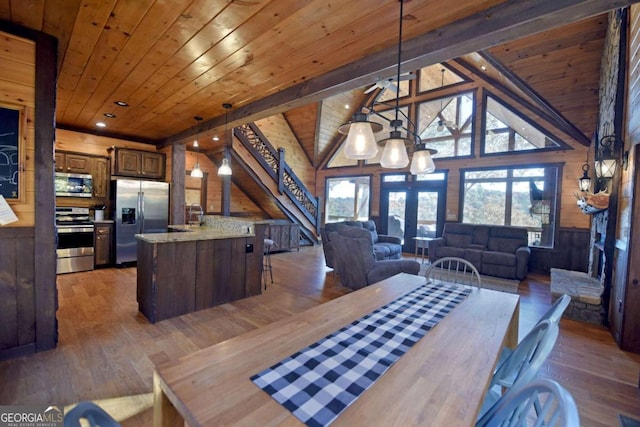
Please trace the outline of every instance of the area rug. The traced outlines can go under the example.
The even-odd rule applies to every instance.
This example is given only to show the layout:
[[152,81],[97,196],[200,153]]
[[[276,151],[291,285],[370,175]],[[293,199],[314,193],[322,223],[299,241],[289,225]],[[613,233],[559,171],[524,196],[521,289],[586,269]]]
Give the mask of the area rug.
[[[499,291],[508,293],[517,294],[520,281],[516,280],[506,279],[492,276],[480,275],[481,279],[482,287],[485,288]],[[430,264],[426,262],[421,265],[420,275],[424,275],[426,271]]]

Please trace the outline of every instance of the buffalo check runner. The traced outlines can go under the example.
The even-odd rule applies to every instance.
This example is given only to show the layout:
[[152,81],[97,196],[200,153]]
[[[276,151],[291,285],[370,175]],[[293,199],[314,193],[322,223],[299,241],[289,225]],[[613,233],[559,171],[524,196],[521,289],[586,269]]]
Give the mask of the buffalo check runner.
[[252,381],[304,423],[310,426],[325,426],[329,424],[366,390],[404,354],[471,292],[470,288],[452,284],[436,283],[427,283],[363,317],[252,377]]

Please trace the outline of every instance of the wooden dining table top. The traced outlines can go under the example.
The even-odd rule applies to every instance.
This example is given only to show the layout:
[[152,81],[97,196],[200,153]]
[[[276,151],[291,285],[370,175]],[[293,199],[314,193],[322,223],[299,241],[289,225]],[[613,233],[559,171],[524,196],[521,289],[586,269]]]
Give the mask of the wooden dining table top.
[[[182,426],[184,421],[193,426],[242,425],[273,425],[294,426],[303,424],[250,380],[252,376],[382,306],[426,283],[425,277],[402,273],[297,314],[156,367],[154,378],[154,426]],[[448,314],[367,390],[338,416],[332,426],[379,425],[472,426],[475,422],[500,353],[503,346],[516,347],[518,335],[519,295],[474,288],[470,295]]]

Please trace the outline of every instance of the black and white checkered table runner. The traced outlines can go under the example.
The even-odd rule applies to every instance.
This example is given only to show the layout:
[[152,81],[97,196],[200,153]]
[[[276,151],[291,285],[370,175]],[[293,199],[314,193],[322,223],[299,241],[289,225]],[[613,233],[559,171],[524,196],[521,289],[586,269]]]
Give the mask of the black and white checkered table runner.
[[325,426],[329,424],[367,389],[448,313],[471,293],[471,288],[440,283],[424,285],[363,317],[267,369],[251,377],[252,381],[304,423],[310,426]]

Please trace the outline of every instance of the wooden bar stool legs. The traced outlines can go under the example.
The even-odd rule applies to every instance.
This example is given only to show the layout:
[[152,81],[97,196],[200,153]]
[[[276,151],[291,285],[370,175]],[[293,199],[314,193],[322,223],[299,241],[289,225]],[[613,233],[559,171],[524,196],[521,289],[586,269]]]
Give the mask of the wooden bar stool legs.
[[263,275],[264,289],[267,290],[267,274],[269,274],[272,285],[273,283],[273,277],[271,261],[271,252],[275,242],[271,239],[264,239],[264,245],[263,268]]

